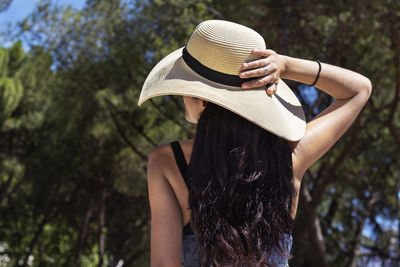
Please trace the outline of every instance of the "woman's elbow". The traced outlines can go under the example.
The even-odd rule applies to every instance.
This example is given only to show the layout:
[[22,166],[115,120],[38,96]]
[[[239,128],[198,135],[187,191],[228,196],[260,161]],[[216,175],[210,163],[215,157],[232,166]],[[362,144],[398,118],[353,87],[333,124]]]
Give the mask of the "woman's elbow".
[[365,102],[367,102],[372,92],[372,84],[369,78],[362,76],[363,77],[362,80],[359,85],[360,86],[359,89],[358,96]]
[[368,96],[368,98],[369,98],[372,92],[372,84],[370,80],[371,79],[366,78],[365,90]]

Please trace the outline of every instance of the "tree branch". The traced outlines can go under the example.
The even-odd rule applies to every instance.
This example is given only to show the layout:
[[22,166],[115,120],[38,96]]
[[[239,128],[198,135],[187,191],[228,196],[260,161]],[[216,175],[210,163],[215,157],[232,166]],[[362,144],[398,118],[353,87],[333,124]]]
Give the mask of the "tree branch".
[[98,224],[98,244],[99,248],[98,252],[99,260],[98,267],[102,267],[104,262],[104,258],[105,230],[105,203],[107,194],[106,189],[104,182],[104,178],[102,178],[102,184],[100,194],[99,203]]
[[77,244],[76,251],[74,259],[74,267],[79,267],[82,253],[83,247],[86,241],[87,237],[89,233],[89,222],[91,217],[94,210],[92,206],[92,200],[89,198],[90,199],[87,207],[80,231],[78,238],[78,242]]
[[143,130],[143,128],[135,124],[134,121],[129,120],[124,113],[119,110],[109,99],[105,98],[104,99],[104,100],[108,105],[113,110],[120,115],[131,125],[132,125],[135,130],[141,135],[153,146],[157,146],[157,143],[152,140]]
[[114,126],[115,125],[118,132],[121,137],[126,143],[141,159],[146,162],[147,160],[147,156],[145,155],[137,149],[135,145],[127,138],[117,120],[115,116],[111,110],[109,112],[113,122],[114,122]]
[[347,266],[350,267],[356,267],[357,259],[357,253],[359,252],[362,234],[362,230],[364,227],[366,219],[370,214],[375,204],[377,203],[378,199],[378,192],[374,192],[368,202],[366,209],[366,211],[361,213],[361,218],[357,225],[357,227],[355,233],[355,239],[351,243],[351,248],[348,253],[349,257],[348,263]]
[[30,243],[28,250],[26,252],[24,260],[22,266],[23,267],[27,266],[28,260],[30,255],[31,255],[34,248],[43,230],[45,225],[49,222],[55,217],[59,210],[56,211],[52,213],[50,210],[52,208],[50,207],[49,206],[48,210],[42,220],[39,224]]
[[307,188],[306,183],[302,183],[300,190],[300,195],[301,201],[305,204],[303,205],[304,209],[305,217],[307,222],[306,226],[310,235],[312,250],[314,254],[312,261],[313,261],[313,266],[327,266],[328,260],[327,260],[325,244],[324,239],[322,232],[320,222],[316,210],[316,206],[312,205],[312,198],[310,193]]

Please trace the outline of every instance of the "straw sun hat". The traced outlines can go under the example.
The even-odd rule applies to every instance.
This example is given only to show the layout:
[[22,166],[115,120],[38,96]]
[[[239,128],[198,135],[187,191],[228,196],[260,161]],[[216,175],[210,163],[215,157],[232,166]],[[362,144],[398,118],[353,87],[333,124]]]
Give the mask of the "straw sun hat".
[[165,57],[151,70],[144,83],[139,99],[138,105],[153,97],[163,95],[183,95],[201,98],[219,105],[241,116],[276,135],[291,141],[297,141],[302,137],[305,131],[305,117],[300,103],[289,87],[280,79],[278,84],[276,94],[270,96],[265,93],[266,88],[242,89],[240,84],[246,80],[238,76],[242,62],[252,61],[261,57],[250,54],[253,48],[266,49],[265,41],[262,36],[255,31],[245,26],[231,22],[219,20],[209,20],[201,23],[195,29],[186,46],[178,49]]

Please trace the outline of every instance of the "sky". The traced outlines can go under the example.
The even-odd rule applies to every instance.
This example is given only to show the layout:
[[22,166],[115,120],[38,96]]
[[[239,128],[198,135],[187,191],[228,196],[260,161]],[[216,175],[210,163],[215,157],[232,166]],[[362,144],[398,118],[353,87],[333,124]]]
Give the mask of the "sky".
[[[41,0],[12,0],[11,4],[8,9],[4,12],[0,12],[0,31],[5,30],[6,24],[10,23],[14,24],[20,21],[33,12],[36,6]],[[83,8],[85,4],[85,0],[50,0],[54,3],[61,5],[71,5],[76,8],[79,9]],[[0,43],[0,47],[10,47],[12,44],[12,42]],[[30,49],[27,46],[23,44],[24,50],[26,51]]]
[[[8,23],[9,22],[14,23],[26,17],[30,13],[34,10],[35,6],[41,1],[39,0],[12,0],[11,4],[7,11],[0,13],[0,24]],[[52,2],[63,5],[71,5],[74,7],[79,9],[83,7],[85,3],[85,0],[53,0]]]

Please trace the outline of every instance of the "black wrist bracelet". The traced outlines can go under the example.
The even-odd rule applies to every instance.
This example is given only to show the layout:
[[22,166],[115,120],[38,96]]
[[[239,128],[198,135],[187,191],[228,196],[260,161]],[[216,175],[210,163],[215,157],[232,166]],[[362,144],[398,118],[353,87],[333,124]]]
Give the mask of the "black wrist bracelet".
[[319,60],[316,60],[319,66],[319,68],[315,81],[310,85],[308,86],[312,86],[311,87],[315,85],[317,82],[319,78],[321,70],[321,64]]

